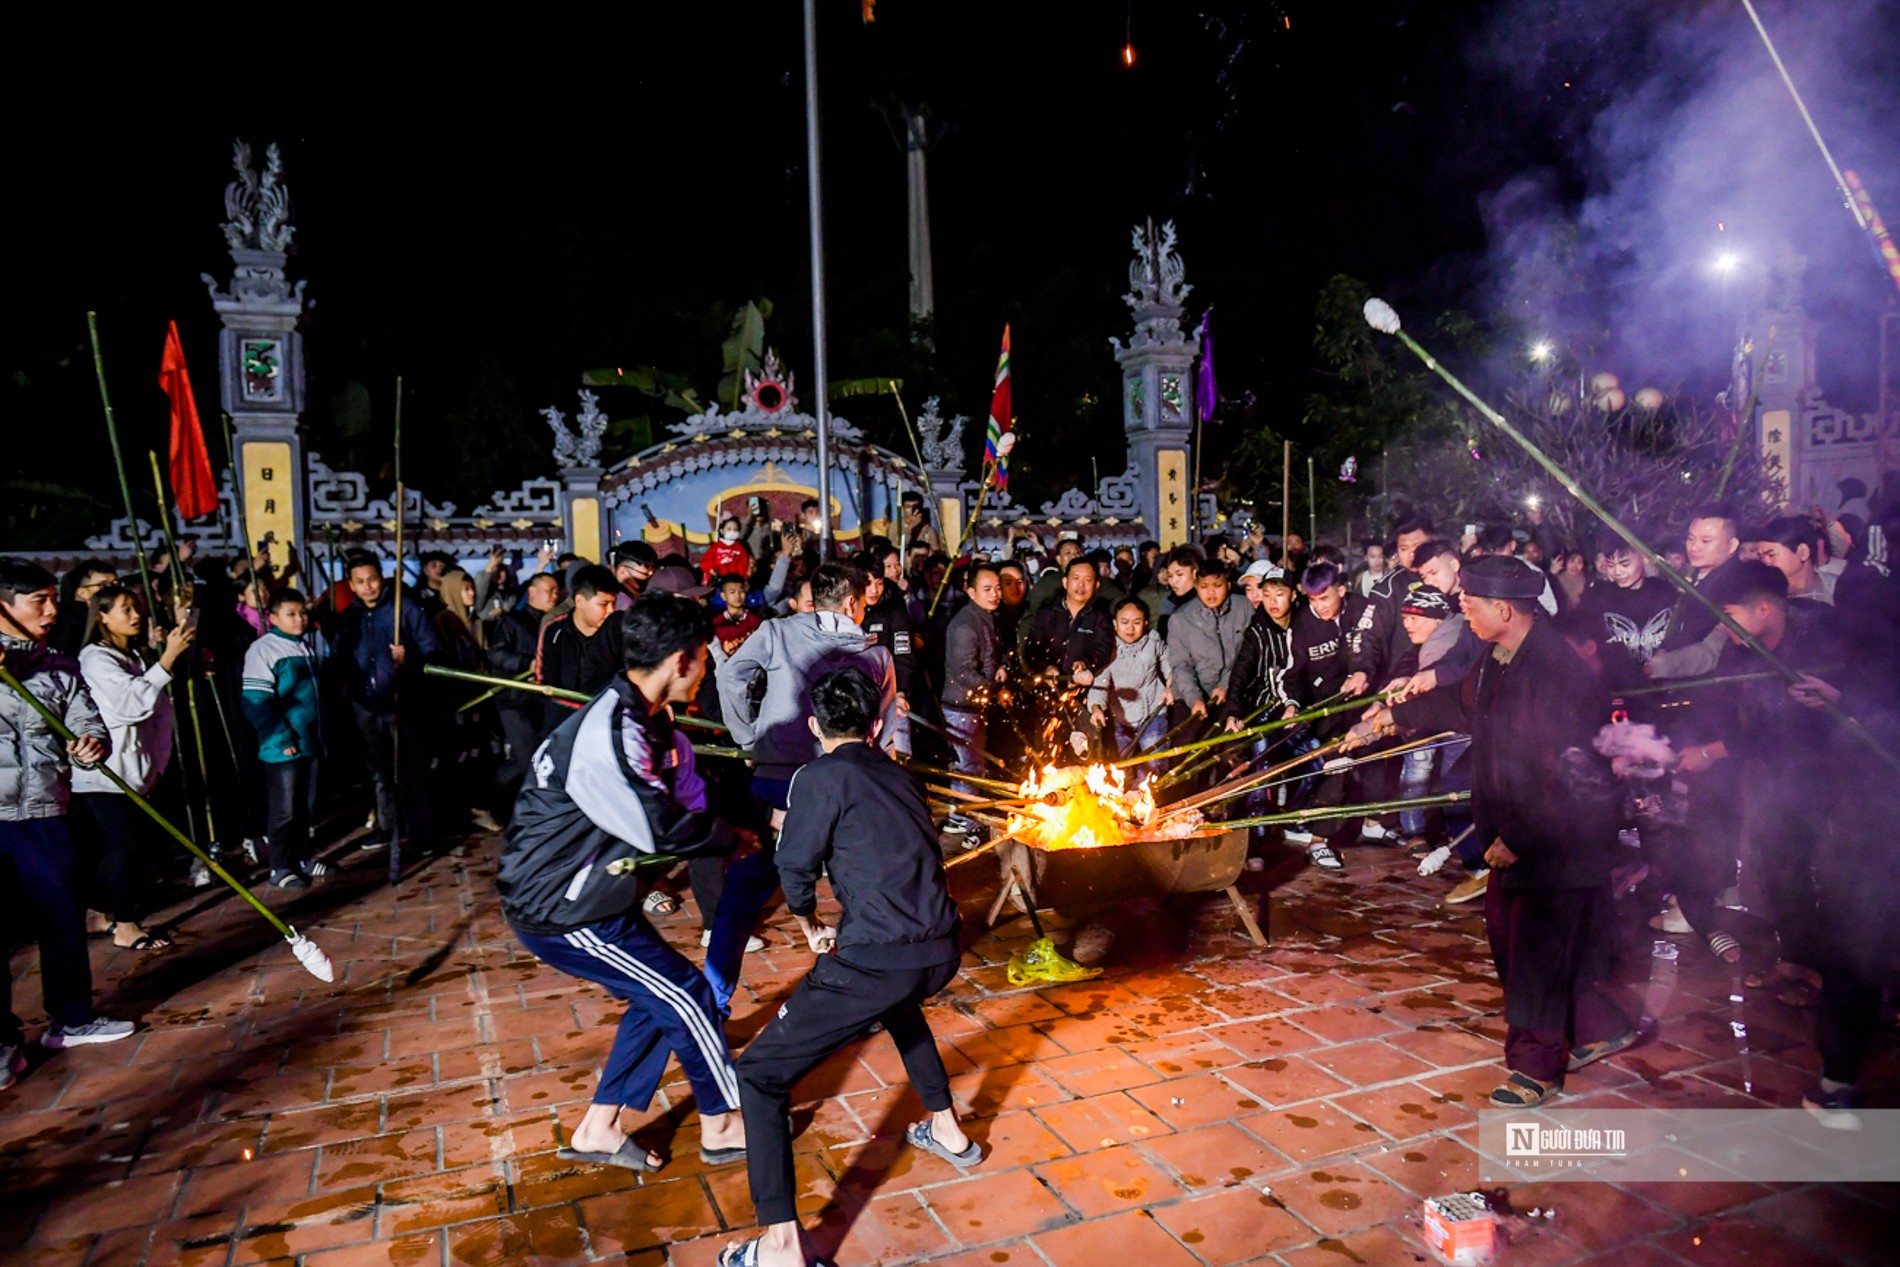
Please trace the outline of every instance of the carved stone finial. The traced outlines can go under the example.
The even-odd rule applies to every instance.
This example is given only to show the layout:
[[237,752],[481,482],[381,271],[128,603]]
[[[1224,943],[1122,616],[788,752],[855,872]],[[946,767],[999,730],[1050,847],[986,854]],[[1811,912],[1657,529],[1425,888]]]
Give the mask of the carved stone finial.
[[282,159],[278,145],[273,142],[267,148],[262,171],[253,171],[250,148],[246,142],[239,140],[234,143],[234,165],[238,178],[227,185],[225,196],[226,221],[222,227],[230,249],[282,253],[287,251],[295,231],[289,221],[290,207],[287,187],[282,183]]
[[566,425],[564,412],[550,405],[538,411],[544,418],[555,435],[554,457],[558,467],[564,468],[583,465],[578,459],[578,448],[576,435]]
[[579,393],[581,406],[576,416],[576,426],[572,443],[573,459],[568,465],[593,466],[597,464],[603,436],[609,424],[609,417],[598,408],[597,395],[592,390],[582,389]]
[[[1135,317],[1136,329],[1128,349],[1160,345],[1171,347],[1187,341],[1180,323],[1192,286],[1184,282],[1185,268],[1177,250],[1177,234],[1173,221],[1164,222],[1158,230],[1151,219],[1144,225],[1134,227],[1131,237],[1135,257],[1129,266],[1130,292],[1123,297]],[[1125,350],[1118,340],[1111,340],[1118,354]]]
[[947,422],[949,432],[945,433],[946,422],[940,414],[940,397],[932,396],[925,401],[916,421],[924,463],[928,470],[961,473],[964,468],[962,437],[969,418],[959,414]]

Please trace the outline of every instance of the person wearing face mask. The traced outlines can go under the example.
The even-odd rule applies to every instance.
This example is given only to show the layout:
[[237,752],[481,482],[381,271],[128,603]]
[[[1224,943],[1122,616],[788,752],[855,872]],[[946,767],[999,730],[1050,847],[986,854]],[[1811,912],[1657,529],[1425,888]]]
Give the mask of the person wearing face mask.
[[700,562],[701,582],[712,587],[718,585],[720,576],[736,573],[742,577],[750,576],[752,558],[742,541],[744,530],[738,518],[729,516],[720,521],[717,540],[707,549]]

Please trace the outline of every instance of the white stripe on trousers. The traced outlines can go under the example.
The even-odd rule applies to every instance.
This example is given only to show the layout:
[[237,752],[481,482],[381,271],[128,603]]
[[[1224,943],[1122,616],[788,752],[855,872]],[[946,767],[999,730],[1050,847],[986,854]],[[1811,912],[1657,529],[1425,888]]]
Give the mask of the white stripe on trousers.
[[731,1110],[739,1107],[739,1088],[728,1050],[721,1035],[693,997],[681,987],[619,947],[601,939],[589,929],[583,928],[565,935],[564,940],[621,972],[670,1005],[680,1015],[711,1071],[711,1075]]

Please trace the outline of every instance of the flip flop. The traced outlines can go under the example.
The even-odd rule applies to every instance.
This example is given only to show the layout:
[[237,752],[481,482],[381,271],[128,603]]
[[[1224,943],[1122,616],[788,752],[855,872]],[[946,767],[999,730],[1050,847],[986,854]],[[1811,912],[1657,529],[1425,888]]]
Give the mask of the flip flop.
[[1633,1026],[1621,1035],[1593,1043],[1574,1046],[1570,1052],[1568,1067],[1570,1071],[1574,1071],[1633,1046],[1641,1036],[1640,1030]]
[[[1726,932],[1717,931],[1709,934],[1707,938],[1711,950],[1723,963],[1733,966],[1740,962],[1742,947],[1738,940]],[[1730,951],[1735,952],[1731,958]]]
[[586,1152],[567,1147],[558,1148],[556,1156],[561,1160],[578,1161],[597,1165],[614,1166],[638,1172],[655,1172],[662,1166],[650,1164],[648,1160],[649,1150],[639,1145],[629,1135],[614,1153]]
[[1561,1081],[1546,1083],[1521,1072],[1513,1071],[1505,1082],[1498,1087],[1490,1094],[1489,1101],[1494,1107],[1517,1108],[1535,1107],[1556,1096],[1561,1090]]
[[953,1152],[943,1143],[935,1139],[928,1120],[912,1123],[905,1131],[905,1139],[913,1146],[929,1152],[962,1169],[975,1165],[982,1160],[981,1146],[972,1140],[963,1152]]
[[[759,1247],[763,1238],[759,1237],[721,1250],[716,1260],[717,1267],[757,1267]],[[825,1259],[813,1259],[807,1267],[832,1267]]]
[[744,1160],[747,1154],[746,1147],[710,1149],[702,1145],[699,1150],[699,1155],[703,1163],[710,1165],[721,1165]]

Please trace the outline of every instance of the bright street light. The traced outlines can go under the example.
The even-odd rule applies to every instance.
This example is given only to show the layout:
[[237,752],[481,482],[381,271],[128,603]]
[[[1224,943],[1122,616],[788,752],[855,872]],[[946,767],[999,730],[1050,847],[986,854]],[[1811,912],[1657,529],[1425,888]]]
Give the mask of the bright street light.
[[1550,360],[1554,353],[1554,346],[1549,340],[1539,340],[1531,345],[1527,353],[1533,362],[1541,364]]
[[1739,266],[1741,262],[1739,255],[1731,252],[1725,252],[1715,257],[1711,265],[1717,273],[1725,276],[1733,273]]

